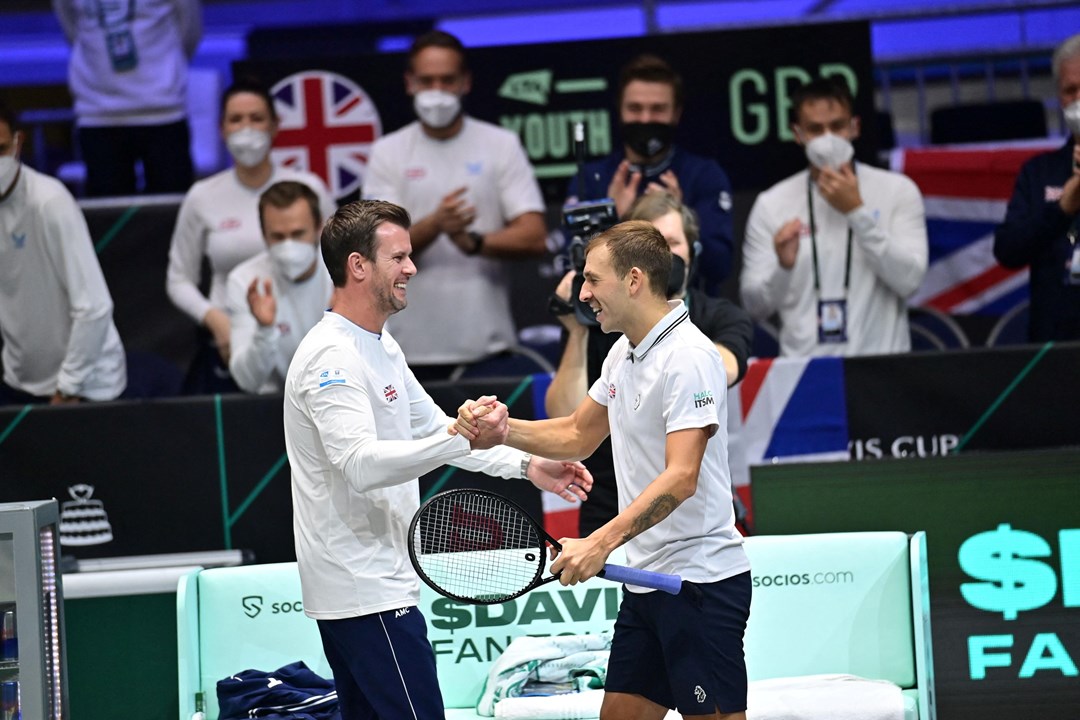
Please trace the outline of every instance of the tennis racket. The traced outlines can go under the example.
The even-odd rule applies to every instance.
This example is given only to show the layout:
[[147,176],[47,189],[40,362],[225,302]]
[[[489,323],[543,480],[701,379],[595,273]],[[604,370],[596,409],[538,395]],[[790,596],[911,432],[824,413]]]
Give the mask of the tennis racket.
[[[412,521],[409,532],[409,554],[414,567],[423,581],[444,596],[470,604],[494,604],[511,600],[539,586],[557,579],[557,575],[542,576],[547,564],[547,544],[561,551],[562,546],[517,504],[497,494],[477,489],[458,489],[441,492],[421,505]],[[677,594],[683,583],[678,576],[607,564],[598,575],[608,580],[642,586]]]

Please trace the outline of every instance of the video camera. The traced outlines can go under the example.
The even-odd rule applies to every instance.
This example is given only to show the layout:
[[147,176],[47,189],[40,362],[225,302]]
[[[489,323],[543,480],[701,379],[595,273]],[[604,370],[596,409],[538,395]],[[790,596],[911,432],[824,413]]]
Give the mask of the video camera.
[[599,325],[591,308],[578,298],[584,281],[583,274],[585,262],[585,248],[593,237],[615,225],[618,219],[614,201],[610,199],[603,200],[579,202],[566,205],[563,209],[563,224],[569,237],[568,252],[570,263],[575,273],[572,284],[571,301],[577,321],[585,326],[595,326]]

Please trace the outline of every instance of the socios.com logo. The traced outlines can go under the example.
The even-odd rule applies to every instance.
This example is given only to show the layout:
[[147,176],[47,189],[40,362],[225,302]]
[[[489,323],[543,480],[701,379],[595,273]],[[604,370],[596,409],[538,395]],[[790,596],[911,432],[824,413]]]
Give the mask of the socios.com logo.
[[782,587],[822,585],[851,584],[855,582],[855,573],[849,570],[838,570],[836,571],[826,571],[783,573],[767,575],[752,575],[752,584],[754,588]]
[[[242,606],[244,614],[248,617],[253,619],[262,613],[263,609],[266,604],[264,597],[260,595],[251,595],[242,598]],[[272,615],[294,613],[303,613],[303,605],[301,600],[297,600],[291,601],[287,600],[285,601],[276,601],[269,603],[269,613]]]
[[259,615],[262,611],[264,600],[262,596],[254,595],[242,597],[242,605],[245,615],[250,618],[254,618]]

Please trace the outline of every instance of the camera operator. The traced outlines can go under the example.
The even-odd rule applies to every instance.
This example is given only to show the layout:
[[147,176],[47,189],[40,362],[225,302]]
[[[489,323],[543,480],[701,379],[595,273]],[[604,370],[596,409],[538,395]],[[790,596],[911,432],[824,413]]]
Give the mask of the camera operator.
[[[650,221],[667,240],[672,252],[674,287],[669,287],[668,298],[682,299],[688,308],[690,320],[715,343],[722,358],[730,387],[740,380],[745,372],[753,335],[752,321],[744,310],[725,299],[713,298],[696,288],[687,289],[701,249],[697,219],[693,210],[668,193],[651,193],[641,197],[633,205],[625,218]],[[548,417],[561,417],[572,413],[599,375],[603,361],[618,338],[617,334],[605,334],[591,318],[582,317],[582,308],[573,295],[573,287],[580,288],[580,265],[565,275],[551,298],[550,308],[563,324],[565,344],[558,368],[544,399]],[[618,503],[611,455],[610,440],[606,440],[589,460],[594,479],[594,486],[588,503],[582,503],[579,519],[579,534],[584,537],[618,514]]]

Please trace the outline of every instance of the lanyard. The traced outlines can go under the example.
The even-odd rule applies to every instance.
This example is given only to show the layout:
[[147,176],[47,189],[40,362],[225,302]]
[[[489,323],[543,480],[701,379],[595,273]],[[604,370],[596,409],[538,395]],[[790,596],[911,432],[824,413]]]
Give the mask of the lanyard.
[[[814,287],[820,299],[821,298],[819,265],[816,243],[816,226],[813,206],[812,189],[812,178],[808,175],[807,195],[810,227],[810,233],[814,278]],[[844,296],[846,297],[850,282],[852,239],[852,231],[849,224],[847,235],[844,284]]]

